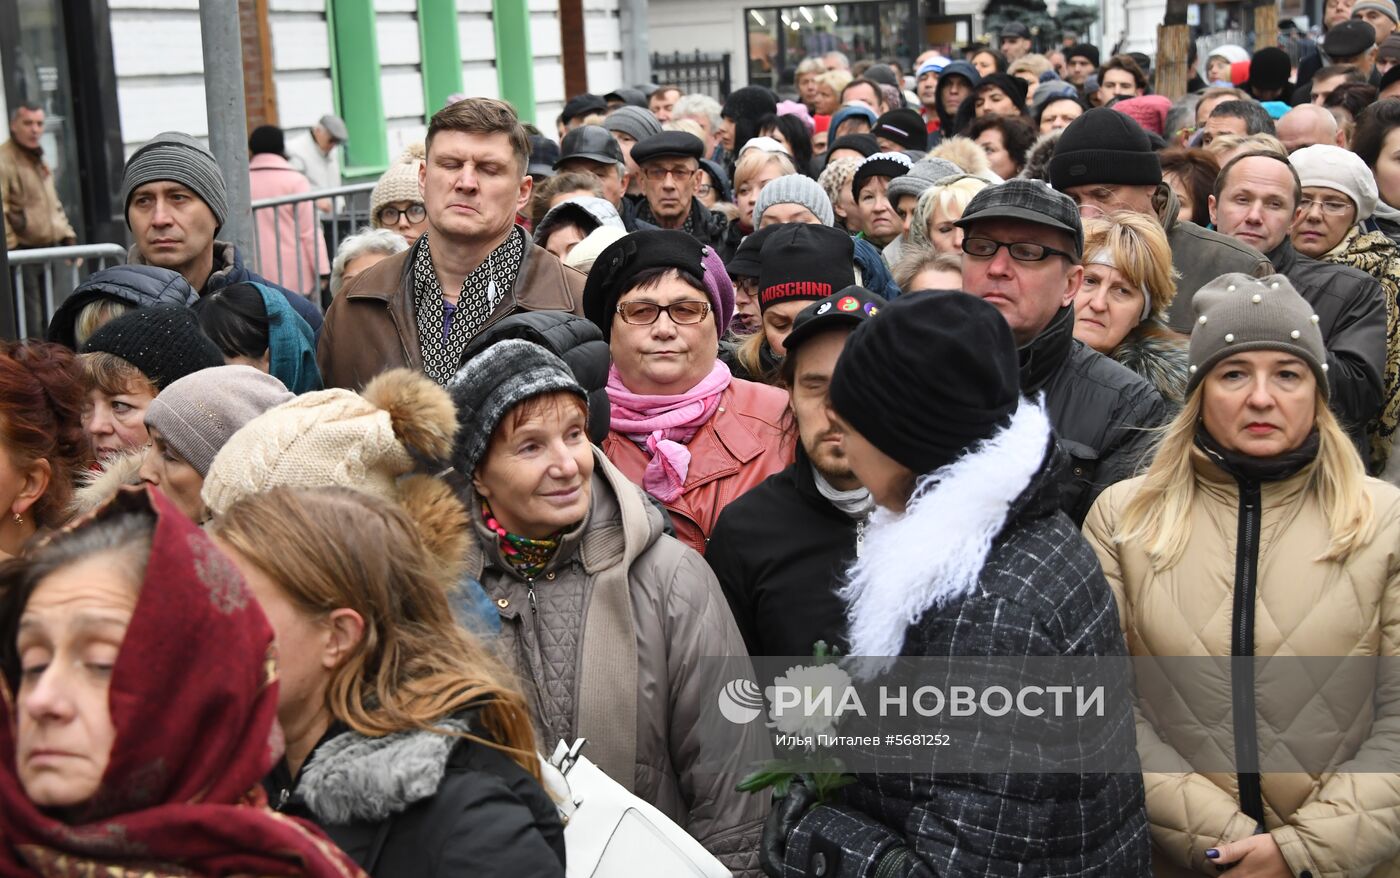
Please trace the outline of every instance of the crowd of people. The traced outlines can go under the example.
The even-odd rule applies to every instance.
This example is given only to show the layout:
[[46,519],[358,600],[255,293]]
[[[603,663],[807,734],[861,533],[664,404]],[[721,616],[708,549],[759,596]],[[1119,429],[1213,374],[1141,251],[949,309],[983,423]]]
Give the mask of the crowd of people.
[[[958,58],[925,51],[906,79],[895,65],[832,54],[802,62],[790,95],[748,85],[719,100],[663,84],[571,97],[548,137],[495,98],[454,99],[374,185],[371,225],[326,254],[314,222],[333,197],[265,234],[258,273],[219,234],[230,206],[219,164],[196,138],[168,131],[131,154],[121,185],[132,242],[128,264],[93,273],[59,307],[45,337],[0,348],[0,875],[230,874],[563,876],[569,853],[558,801],[543,779],[540,755],[583,737],[603,773],[662,812],[736,876],[1181,875],[1230,870],[1263,878],[1400,874],[1400,771],[1347,770],[1350,759],[1395,757],[1393,685],[1337,693],[1311,738],[1330,768],[1261,769],[1259,741],[1291,727],[1304,709],[1239,670],[1137,712],[1121,700],[1109,723],[1137,740],[1143,771],[858,774],[832,798],[797,779],[780,794],[739,792],[745,749],[702,721],[729,679],[712,659],[774,656],[1145,657],[1397,656],[1400,637],[1400,35],[1393,0],[1334,0],[1323,37],[1296,65],[1277,47],[1214,49],[1181,99],[1154,94],[1146,59],[1076,44],[1041,56],[1018,23]],[[292,173],[331,179],[344,124],[330,116],[302,139],[255,131],[252,170],[273,191],[308,191]],[[1230,728],[1235,770],[1199,768],[1186,759],[1201,722]],[[7,244],[33,228],[6,218]]]

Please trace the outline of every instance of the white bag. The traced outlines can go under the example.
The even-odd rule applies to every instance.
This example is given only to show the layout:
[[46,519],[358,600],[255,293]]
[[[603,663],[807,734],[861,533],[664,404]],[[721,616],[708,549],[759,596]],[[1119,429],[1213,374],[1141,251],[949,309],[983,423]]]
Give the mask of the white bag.
[[586,741],[579,738],[571,747],[561,740],[549,760],[540,759],[544,784],[557,803],[564,830],[567,859],[566,878],[731,878],[731,872],[696,840],[656,808],[625,789],[579,753]]

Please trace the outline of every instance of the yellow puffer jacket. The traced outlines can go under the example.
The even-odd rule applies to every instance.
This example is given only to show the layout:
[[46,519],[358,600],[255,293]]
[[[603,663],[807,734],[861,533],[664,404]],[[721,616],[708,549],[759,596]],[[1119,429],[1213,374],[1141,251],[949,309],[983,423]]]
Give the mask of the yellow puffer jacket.
[[[1293,697],[1302,687],[1262,664],[1254,694],[1257,737],[1265,768],[1279,763],[1282,746],[1304,766],[1341,765],[1337,772],[1264,772],[1260,779],[1265,823],[1298,878],[1400,878],[1400,773],[1346,772],[1346,761],[1361,756],[1367,765],[1400,764],[1400,681],[1382,679],[1362,686],[1305,685],[1312,698]],[[1292,477],[1261,486],[1256,586],[1253,604],[1254,656],[1400,656],[1400,490],[1376,479],[1365,480],[1377,520],[1373,540],[1342,563],[1315,560],[1327,549],[1328,529],[1315,492],[1306,488],[1313,466]],[[1101,494],[1083,526],[1117,598],[1128,649],[1135,656],[1231,656],[1235,634],[1241,491],[1234,478],[1194,450],[1197,491],[1189,541],[1180,561],[1166,570],[1154,570],[1145,552],[1136,545],[1115,545],[1112,536],[1143,478],[1121,482]],[[1233,771],[1201,772],[1182,762],[1182,773],[1145,773],[1146,802],[1154,843],[1154,876],[1218,874],[1204,851],[1252,835],[1256,822],[1241,809],[1238,777]],[[1195,664],[1195,684],[1213,674],[1201,665],[1220,668],[1208,685],[1169,685],[1171,697],[1145,698],[1139,717],[1139,747],[1145,767],[1169,765],[1185,752],[1233,757],[1232,689],[1228,662]]]

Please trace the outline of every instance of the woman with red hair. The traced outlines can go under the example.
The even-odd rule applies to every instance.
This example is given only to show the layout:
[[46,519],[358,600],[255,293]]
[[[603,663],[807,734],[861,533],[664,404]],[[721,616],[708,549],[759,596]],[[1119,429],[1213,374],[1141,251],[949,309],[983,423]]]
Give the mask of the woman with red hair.
[[80,423],[84,393],[81,368],[74,353],[59,345],[47,343],[10,343],[0,346],[0,557],[16,556],[36,533],[59,526],[66,520],[75,474],[83,468],[87,455],[87,445]]

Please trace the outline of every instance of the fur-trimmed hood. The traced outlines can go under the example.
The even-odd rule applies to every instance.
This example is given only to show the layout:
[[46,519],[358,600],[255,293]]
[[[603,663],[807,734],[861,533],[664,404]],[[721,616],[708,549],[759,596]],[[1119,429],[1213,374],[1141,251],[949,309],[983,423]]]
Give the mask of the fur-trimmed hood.
[[111,458],[97,470],[83,473],[80,477],[68,510],[68,517],[72,519],[87,515],[105,504],[124,486],[140,484],[139,472],[144,460],[145,450],[136,450]]
[[1026,154],[1019,178],[1039,180],[1049,183],[1049,172],[1048,165],[1054,154],[1057,143],[1063,129],[1056,129],[1038,137]]
[[434,795],[441,785],[452,751],[472,729],[466,718],[458,717],[437,723],[444,732],[408,731],[372,739],[353,731],[344,732],[319,746],[298,779],[297,793],[320,823],[338,825],[360,820],[379,821],[402,812],[415,803]]
[[1154,317],[1134,328],[1111,353],[1112,359],[1139,375],[1155,388],[1167,403],[1177,410],[1184,404],[1189,364],[1188,339],[1173,332],[1158,318]]

